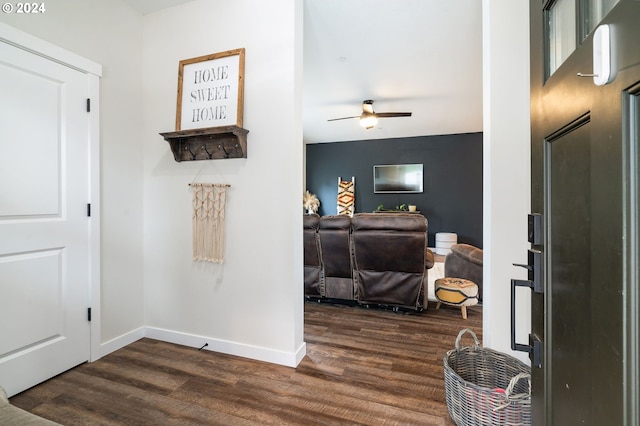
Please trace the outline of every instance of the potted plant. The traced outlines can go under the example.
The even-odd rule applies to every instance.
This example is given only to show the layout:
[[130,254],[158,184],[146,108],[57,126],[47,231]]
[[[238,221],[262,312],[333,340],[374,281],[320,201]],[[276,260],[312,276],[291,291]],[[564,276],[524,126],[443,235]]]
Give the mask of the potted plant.
[[400,204],[395,206],[395,208],[389,209],[384,208],[384,204],[379,204],[377,207],[376,211],[381,212],[405,212],[409,211],[409,209],[406,204]]

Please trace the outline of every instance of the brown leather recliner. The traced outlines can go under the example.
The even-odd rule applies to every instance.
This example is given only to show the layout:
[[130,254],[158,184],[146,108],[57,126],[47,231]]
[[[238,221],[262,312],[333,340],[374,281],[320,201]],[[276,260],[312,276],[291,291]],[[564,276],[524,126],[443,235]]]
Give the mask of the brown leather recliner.
[[326,298],[349,300],[355,300],[355,292],[352,271],[352,263],[350,247],[351,241],[351,217],[344,215],[336,216],[321,216],[319,223],[319,232],[322,260],[324,268],[325,294]]
[[444,271],[445,277],[463,278],[472,281],[478,285],[478,298],[482,301],[483,279],[483,250],[465,243],[456,244],[451,247],[451,252],[447,254],[444,264]]
[[428,256],[427,241],[427,218],[418,214],[407,214],[363,213],[354,215],[351,220],[352,232],[352,247],[354,259],[354,277],[358,302],[365,305],[372,304],[419,310],[427,306],[427,269],[432,266],[433,256]]
[[316,297],[324,297],[324,282],[321,253],[319,243],[319,237],[318,233],[319,223],[319,216],[316,214],[303,215],[303,234],[304,256],[304,292],[305,296]]

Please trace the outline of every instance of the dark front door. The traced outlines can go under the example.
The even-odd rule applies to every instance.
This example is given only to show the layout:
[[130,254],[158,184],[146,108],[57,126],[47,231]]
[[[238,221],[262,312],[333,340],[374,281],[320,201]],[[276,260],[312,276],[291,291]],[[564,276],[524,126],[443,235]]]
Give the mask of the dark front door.
[[[532,295],[532,332],[543,344],[541,367],[532,366],[533,385],[532,412],[535,425],[639,425],[638,360],[639,322],[638,283],[640,211],[638,192],[640,168],[640,2],[635,0],[531,0],[531,19],[532,210],[543,215],[544,237],[541,244],[532,247],[542,252],[544,267],[544,292]],[[611,46],[611,76],[607,79],[607,46]]]

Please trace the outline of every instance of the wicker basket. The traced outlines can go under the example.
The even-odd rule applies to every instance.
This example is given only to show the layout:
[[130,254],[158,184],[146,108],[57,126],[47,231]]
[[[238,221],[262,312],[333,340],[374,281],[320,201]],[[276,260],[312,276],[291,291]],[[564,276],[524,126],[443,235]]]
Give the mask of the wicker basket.
[[[480,347],[477,337],[470,329],[462,329],[457,337],[455,344],[455,349],[448,351],[444,358],[444,370],[447,407],[451,417],[458,426],[468,426],[531,425],[531,395],[530,368],[519,360],[509,355],[487,348]],[[474,346],[460,348],[460,340],[464,333],[470,333],[475,341]]]

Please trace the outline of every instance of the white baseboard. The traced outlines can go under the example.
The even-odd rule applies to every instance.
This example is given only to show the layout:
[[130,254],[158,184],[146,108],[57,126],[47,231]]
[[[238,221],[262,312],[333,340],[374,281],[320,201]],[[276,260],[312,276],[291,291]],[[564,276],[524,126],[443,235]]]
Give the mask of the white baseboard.
[[196,335],[152,327],[142,327],[101,344],[99,356],[92,356],[92,362],[108,354],[124,347],[140,339],[145,337],[170,343],[218,352],[281,365],[295,368],[302,360],[306,354],[306,342],[302,343],[296,351],[291,353],[264,348]]
[[216,352],[258,360],[291,367],[296,367],[306,353],[306,344],[303,343],[296,353],[290,353],[264,348],[202,336],[151,327],[146,327],[145,337],[176,344],[209,350]]
[[302,360],[306,355],[306,342],[302,342],[302,343],[298,349],[295,354],[295,365],[292,367],[296,367]]
[[120,349],[146,336],[146,327],[140,327],[130,332],[124,334],[101,344],[97,356],[92,355],[91,360],[94,361],[110,353]]

